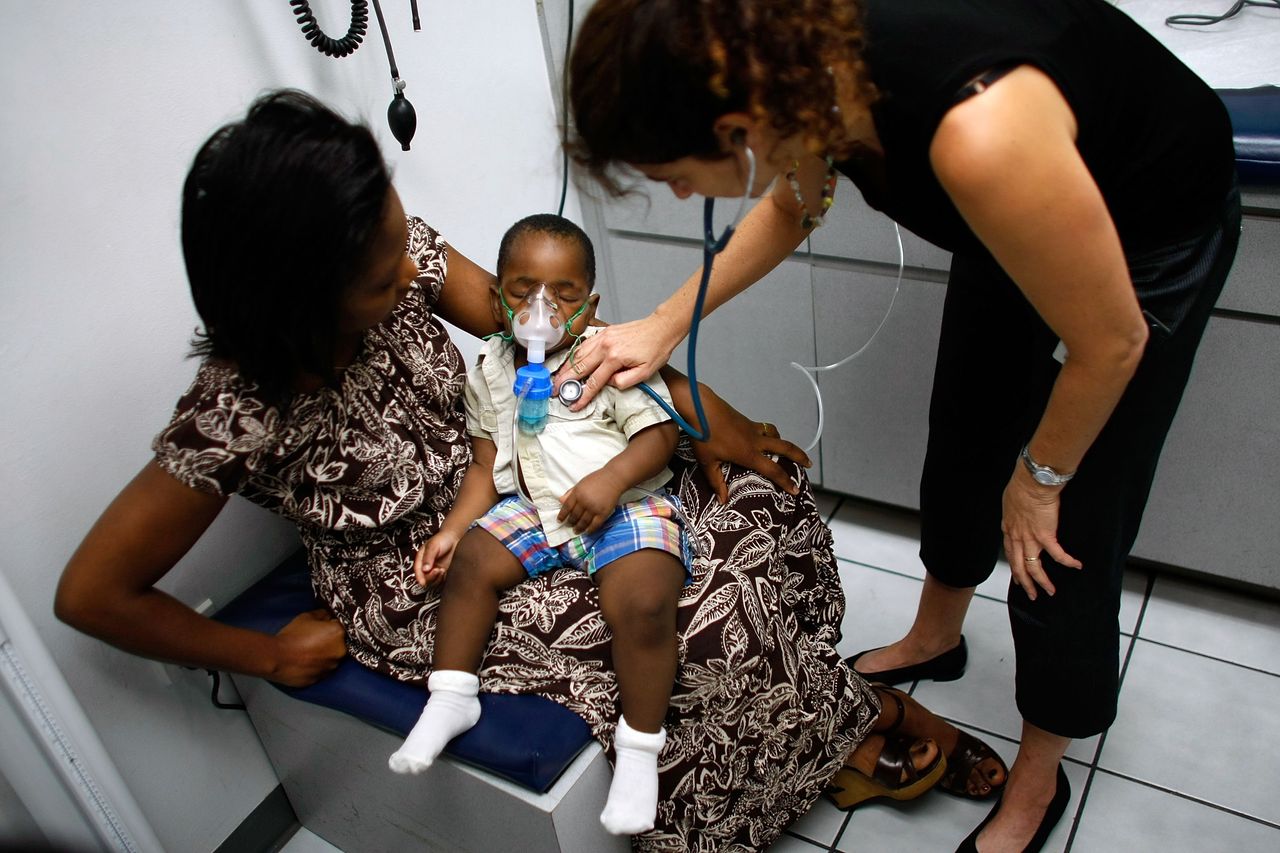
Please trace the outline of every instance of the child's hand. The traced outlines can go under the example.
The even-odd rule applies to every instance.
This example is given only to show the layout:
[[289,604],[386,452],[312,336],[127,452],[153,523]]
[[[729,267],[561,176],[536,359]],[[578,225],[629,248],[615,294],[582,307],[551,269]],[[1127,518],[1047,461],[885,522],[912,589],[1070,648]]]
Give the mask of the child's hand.
[[596,471],[584,478],[561,497],[562,508],[558,516],[559,521],[570,523],[577,534],[591,533],[598,529],[617,508],[619,498],[627,486],[606,469]]
[[451,531],[443,530],[429,539],[419,548],[414,561],[414,572],[417,582],[424,587],[432,587],[443,581],[453,558],[460,537]]

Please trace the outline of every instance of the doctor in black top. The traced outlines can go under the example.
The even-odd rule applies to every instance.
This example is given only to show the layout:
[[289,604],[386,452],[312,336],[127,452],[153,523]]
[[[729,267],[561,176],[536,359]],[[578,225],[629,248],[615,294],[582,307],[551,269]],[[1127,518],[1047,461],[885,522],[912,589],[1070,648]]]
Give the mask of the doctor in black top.
[[[1136,534],[1160,452],[1208,318],[1234,257],[1241,223],[1229,119],[1215,94],[1146,32],[1104,0],[598,0],[580,30],[570,64],[578,162],[615,190],[618,165],[668,185],[677,197],[763,195],[715,264],[706,303],[708,313],[756,281],[789,255],[830,209],[836,171],[851,177],[871,205],[953,254],[930,412],[929,443],[921,490],[923,561],[928,571],[915,621],[901,641],[857,656],[856,668],[874,681],[959,678],[967,656],[960,631],[976,585],[990,574],[1002,547],[1012,567],[1009,610],[1017,654],[1017,702],[1024,721],[1020,750],[1001,801],[961,847],[986,851],[1038,849],[1064,810],[1070,793],[1059,763],[1071,738],[1097,735],[1114,721],[1118,686],[1118,608],[1123,566]],[[590,392],[609,381],[626,388],[659,368],[687,333],[698,280],[696,273],[646,319],[609,328],[581,348],[576,362]],[[758,165],[754,187],[745,187],[749,150]]]

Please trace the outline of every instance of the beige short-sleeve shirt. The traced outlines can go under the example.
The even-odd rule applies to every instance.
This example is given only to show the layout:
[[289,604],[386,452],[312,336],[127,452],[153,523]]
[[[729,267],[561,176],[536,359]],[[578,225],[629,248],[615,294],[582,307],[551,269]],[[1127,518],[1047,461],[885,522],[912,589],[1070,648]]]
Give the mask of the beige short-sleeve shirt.
[[[573,412],[553,396],[550,401],[547,425],[538,436],[521,435],[514,442],[516,398],[513,390],[516,374],[514,345],[495,337],[487,342],[476,365],[468,372],[465,395],[468,434],[493,441],[497,449],[493,473],[495,489],[502,495],[517,494],[513,453],[518,452],[520,473],[541,518],[548,542],[554,547],[575,537],[572,527],[557,520],[561,496],[589,474],[598,470],[626,447],[630,438],[645,428],[671,419],[640,387],[621,390],[607,385],[583,411]],[[645,492],[660,489],[671,477],[665,467],[659,474],[621,495],[622,503],[645,497]],[[670,405],[670,393],[660,376],[654,375],[645,382]],[[549,355],[544,364],[553,375],[567,357],[568,349]]]

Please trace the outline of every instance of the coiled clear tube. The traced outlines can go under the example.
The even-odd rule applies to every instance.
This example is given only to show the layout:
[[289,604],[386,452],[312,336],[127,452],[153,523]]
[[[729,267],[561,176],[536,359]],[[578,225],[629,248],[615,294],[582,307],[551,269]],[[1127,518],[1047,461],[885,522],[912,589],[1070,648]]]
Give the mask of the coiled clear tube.
[[898,266],[894,290],[888,307],[883,317],[870,337],[863,345],[849,355],[836,362],[822,366],[806,366],[793,361],[790,366],[800,371],[810,383],[814,391],[818,413],[818,421],[815,435],[812,440],[804,449],[806,453],[813,449],[821,439],[824,427],[824,408],[821,392],[815,377],[817,373],[831,371],[839,368],[863,354],[871,345],[886,323],[894,307],[899,293],[905,265],[905,255],[900,230],[897,223],[893,223],[897,243],[898,259]]

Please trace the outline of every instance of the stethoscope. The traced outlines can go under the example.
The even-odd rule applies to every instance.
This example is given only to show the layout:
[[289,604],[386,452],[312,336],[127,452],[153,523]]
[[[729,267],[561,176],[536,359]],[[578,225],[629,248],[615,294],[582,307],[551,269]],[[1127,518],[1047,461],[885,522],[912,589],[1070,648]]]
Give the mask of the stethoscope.
[[566,379],[561,384],[557,397],[562,404],[566,406],[570,406],[575,403],[582,397],[584,388],[582,382],[576,379]]
[[[646,383],[639,383],[638,387],[650,396],[692,439],[706,442],[710,436],[710,427],[704,412],[697,381],[696,362],[697,337],[714,258],[725,249],[746,209],[756,177],[756,159],[750,147],[746,145],[741,130],[734,133],[734,143],[742,146],[748,160],[748,174],[746,184],[735,215],[717,239],[713,225],[714,198],[708,196],[704,201],[703,263],[699,287],[693,310],[688,341],[687,370],[692,401],[700,428],[696,429],[683,418]],[[564,403],[565,385],[572,383],[578,387],[569,392],[575,401],[582,396],[582,384],[576,380],[566,380],[561,389],[561,399]]]
[[[710,431],[702,406],[696,375],[696,352],[697,336],[714,257],[725,249],[744,213],[756,176],[756,161],[753,153],[738,131],[733,140],[735,144],[742,145],[748,160],[748,176],[747,187],[732,221],[719,238],[715,237],[712,224],[713,198],[705,198],[704,212],[703,269],[690,328],[688,352],[688,374],[691,385],[691,396],[701,430],[692,427],[648,386],[642,382],[639,387],[655,400],[691,438],[701,441],[709,440]],[[868,349],[884,327],[894,308],[900,290],[905,264],[904,252],[900,229],[895,221],[894,225],[898,254],[898,266],[895,287],[887,309],[880,322],[865,343],[854,352],[837,362],[823,366],[806,366],[792,361],[791,366],[800,371],[812,386],[817,404],[818,424],[813,440],[804,448],[805,452],[812,450],[821,438],[824,425],[824,410],[820,389],[814,375],[819,372],[835,370],[860,356]],[[572,379],[578,387],[570,391],[575,401],[582,396],[581,384]]]

